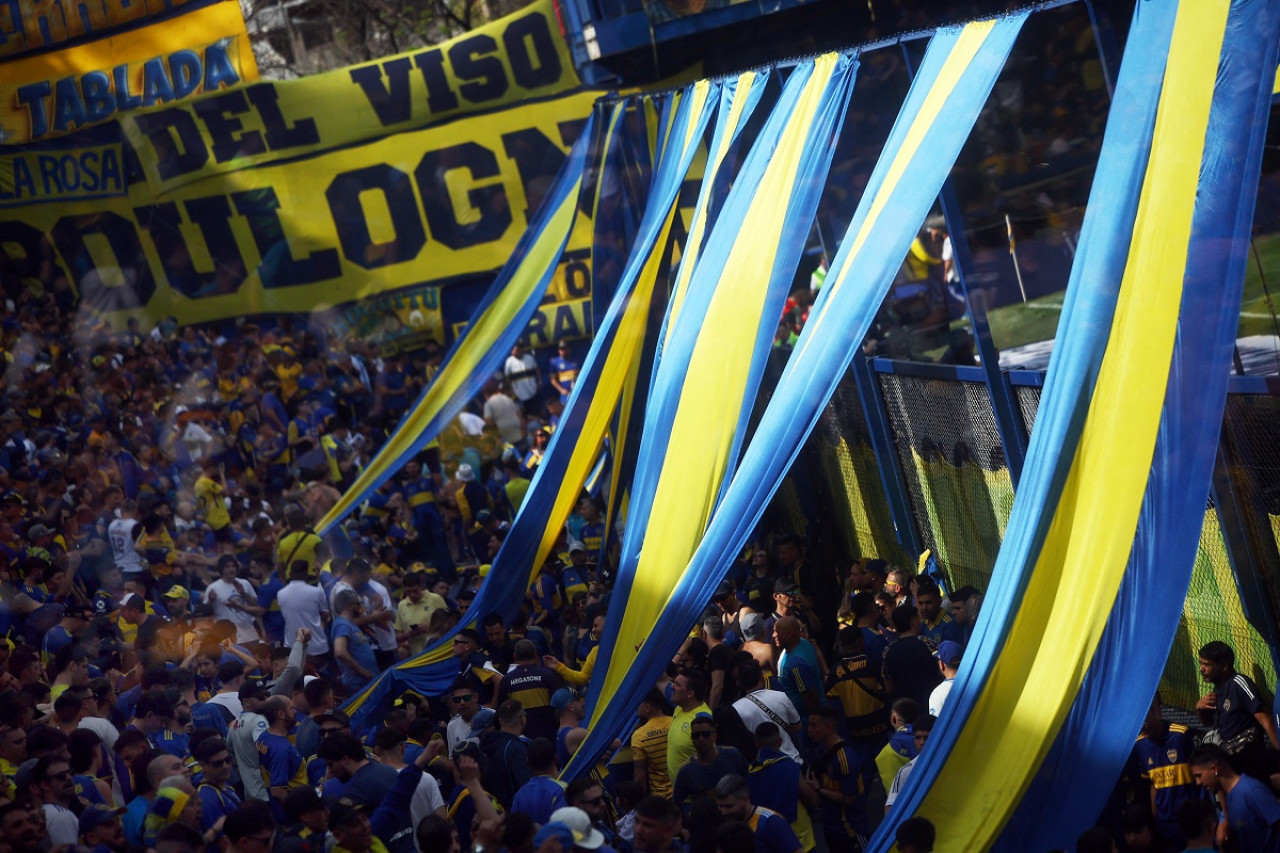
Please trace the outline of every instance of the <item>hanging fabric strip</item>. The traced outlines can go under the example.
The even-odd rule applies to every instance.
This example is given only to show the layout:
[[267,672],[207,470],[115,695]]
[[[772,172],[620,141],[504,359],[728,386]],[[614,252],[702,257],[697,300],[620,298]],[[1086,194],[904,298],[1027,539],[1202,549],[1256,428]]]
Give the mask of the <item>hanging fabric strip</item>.
[[1115,603],[1079,694],[1050,754],[1001,837],[998,849],[1009,851],[1066,848],[1094,822],[1129,755],[1159,681],[1189,585],[1222,418],[1261,161],[1271,97],[1271,76],[1261,71],[1276,65],[1280,6],[1275,0],[1234,0],[1226,22],[1198,187],[1180,317],[1196,319],[1180,325],[1170,372],[1160,435],[1133,551]]
[[733,464],[785,297],[829,167],[856,68],[853,57],[826,55],[796,68],[737,179],[696,268],[683,307],[672,328],[648,407],[620,568],[588,698],[593,727],[589,737],[564,773],[576,775],[633,713],[635,705],[616,701],[634,661],[646,672],[664,652],[664,642],[645,643],[698,542]]
[[[422,653],[384,673],[345,707],[356,722],[376,708],[395,682],[429,696],[446,690],[457,673],[451,657],[451,640],[458,629],[493,611],[511,617],[554,545],[597,460],[610,419],[618,405],[624,383],[638,357],[651,322],[650,302],[654,294],[658,270],[647,263],[651,256],[659,253],[682,183],[719,100],[715,85],[703,81],[683,91],[671,125],[672,151],[657,171],[634,251],[578,377],[560,423],[533,478],[527,496],[464,621]],[[615,128],[627,105],[618,104],[608,127]]]
[[[1065,459],[1070,463],[1040,551],[1025,562],[1003,566],[1011,577],[1026,577],[1025,590],[1011,619],[998,657],[991,664],[983,691],[966,699],[964,730],[944,733],[943,750],[927,749],[907,785],[906,815],[913,811],[934,821],[958,849],[988,849],[1020,800],[1073,703],[1116,598],[1134,540],[1161,421],[1182,296],[1198,180],[1227,10],[1225,3],[1184,2],[1177,8],[1157,110],[1149,158],[1118,296],[1093,394],[1081,407],[1088,411],[1078,441],[1040,450],[1045,459],[1028,457],[1028,470]],[[1129,47],[1151,49],[1136,29]],[[1154,6],[1174,9],[1171,4],[1145,4],[1146,13]],[[1063,354],[1054,352],[1051,375]],[[1045,630],[1070,624],[1072,630]],[[1074,324],[1061,337],[1071,338]]]
[[315,527],[322,534],[340,521],[401,468],[407,460],[428,444],[489,381],[524,331],[531,316],[544,295],[569,238],[576,215],[588,155],[596,138],[594,114],[585,125],[533,220],[472,317],[461,337],[455,342],[433,381],[428,385],[378,453],[356,480]]
[[1040,549],[1080,433],[1113,316],[1148,159],[1173,18],[1150,4],[1141,7],[1135,20],[1126,60],[1121,70],[1064,303],[1052,359],[1017,495],[983,606],[946,706],[930,737],[929,749],[918,759],[910,780],[870,846],[886,850],[898,822],[913,814],[952,751],[1006,639],[1008,628],[1025,593],[1027,576]]
[[[711,188],[722,173],[724,164],[736,144],[747,121],[754,113],[769,82],[768,73],[749,71],[720,82],[720,104],[699,192],[684,245],[680,249],[677,284],[673,286],[673,300],[682,289],[680,283],[690,276],[703,241],[713,197]],[[661,318],[659,334],[635,368],[632,378],[625,384],[616,433],[618,437],[610,491],[611,499],[608,530],[613,530],[616,517],[626,518],[627,496],[633,483],[646,408],[636,404],[636,399],[647,399],[665,335],[673,308],[669,308]]]

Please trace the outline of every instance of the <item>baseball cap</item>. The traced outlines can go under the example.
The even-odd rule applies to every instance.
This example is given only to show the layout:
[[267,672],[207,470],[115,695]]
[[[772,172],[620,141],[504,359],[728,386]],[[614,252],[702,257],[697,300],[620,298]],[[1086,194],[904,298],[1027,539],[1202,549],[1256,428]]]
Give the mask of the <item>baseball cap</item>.
[[481,708],[473,717],[471,723],[470,736],[476,736],[490,728],[496,720],[496,712],[490,708]]
[[92,831],[99,826],[115,818],[125,812],[124,808],[110,808],[102,804],[91,804],[81,813],[78,823],[78,833],[83,835]]
[[734,589],[733,585],[730,581],[726,580],[719,584],[712,598],[714,602],[718,603],[730,595],[734,594]]
[[944,665],[951,667],[955,666],[961,659],[963,650],[959,644],[950,640],[945,640],[939,643],[937,650],[934,653],[934,657],[941,661]]
[[329,808],[329,818],[330,827],[343,826],[356,820],[360,813],[364,811],[364,806],[357,804],[350,799],[342,797]]
[[33,542],[45,536],[52,535],[55,531],[44,524],[38,523],[31,526],[28,530],[27,536],[29,541]]
[[801,587],[792,580],[788,578],[780,578],[775,582],[774,589],[774,593],[787,595],[789,597],[800,597],[802,594]]
[[572,553],[576,551],[581,551],[585,553],[587,550],[583,542],[575,539],[570,542],[568,552]]
[[121,609],[127,608],[141,611],[145,611],[145,601],[141,596],[135,593],[126,596],[121,603]]
[[350,727],[351,722],[349,716],[344,712],[338,709],[334,709],[315,718],[316,725],[321,725],[326,722],[336,722],[345,727]]
[[561,712],[574,700],[579,698],[577,692],[569,688],[560,688],[553,693],[550,701],[552,706],[557,713]]
[[190,599],[190,592],[184,587],[179,585],[175,585],[165,592],[162,597],[172,599]]
[[753,641],[757,640],[762,636],[764,628],[764,618],[758,613],[753,612],[743,616],[740,621],[740,626],[743,638],[747,641]]
[[600,848],[604,842],[604,835],[593,826],[590,816],[582,809],[575,807],[563,807],[551,813],[551,823],[559,823],[567,827],[573,833],[575,846],[584,849],[592,850]]
[[26,788],[32,784],[32,777],[39,759],[28,759],[21,764],[14,774],[13,779],[15,786],[19,789]]

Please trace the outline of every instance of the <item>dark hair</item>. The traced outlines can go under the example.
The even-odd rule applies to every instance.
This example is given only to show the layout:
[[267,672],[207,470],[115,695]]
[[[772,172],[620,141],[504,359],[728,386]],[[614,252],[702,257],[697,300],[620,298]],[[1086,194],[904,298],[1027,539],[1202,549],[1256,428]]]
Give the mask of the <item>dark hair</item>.
[[276,826],[271,807],[265,802],[251,799],[242,803],[226,817],[223,832],[233,844],[252,834],[275,830]]
[[1076,853],[1112,853],[1114,846],[1114,839],[1109,830],[1103,827],[1097,826],[1083,832],[1076,840]]
[[192,755],[202,766],[215,756],[223,752],[231,753],[229,747],[223,738],[219,737],[209,737],[201,741],[192,751]]
[[1188,764],[1193,767],[1207,767],[1216,763],[1225,766],[1231,766],[1231,759],[1229,754],[1218,744],[1205,743],[1194,750],[1188,760]]
[[102,743],[101,739],[92,729],[78,728],[68,735],[67,749],[69,766],[73,773],[82,774],[88,773],[92,765],[94,755],[98,753]]
[[232,660],[218,665],[217,676],[219,681],[224,685],[236,679],[244,676],[245,670],[243,664],[236,660]]
[[52,672],[59,673],[65,671],[73,662],[87,660],[87,652],[83,645],[76,643],[64,647],[55,653],[52,664]]
[[118,754],[131,747],[142,743],[149,744],[149,740],[146,734],[135,728],[125,728],[120,734],[112,748],[113,751]]
[[1175,810],[1175,819],[1182,834],[1185,838],[1190,839],[1197,837],[1206,829],[1205,824],[1215,819],[1214,808],[1208,800],[1200,799],[1184,800]]
[[760,741],[779,742],[781,739],[781,730],[776,723],[770,721],[766,721],[758,724],[753,733],[755,738]]
[[936,840],[936,831],[934,826],[928,819],[921,817],[913,817],[901,822],[896,831],[895,840],[900,847],[912,845],[923,850],[932,850]]
[[874,594],[866,591],[860,591],[851,597],[850,602],[850,611],[855,617],[860,619],[866,616],[877,608]]
[[[143,795],[151,792],[153,788],[147,770],[151,762],[166,754],[157,749],[149,748],[134,759],[129,768],[133,782],[134,791],[136,795]],[[119,749],[124,733],[117,742],[117,749]]]
[[520,661],[537,661],[538,655],[536,646],[531,640],[525,639],[520,639],[515,644],[513,650],[513,659]]
[[509,724],[515,722],[524,711],[523,705],[518,700],[512,699],[508,699],[501,704],[497,710],[497,717],[500,724]]
[[741,662],[734,668],[734,676],[740,689],[746,692],[760,684],[762,674],[762,670],[758,662],[753,658]]
[[901,632],[906,632],[910,630],[914,620],[919,618],[917,608],[910,603],[904,603],[894,608],[891,615],[891,620],[896,631]]
[[551,768],[555,766],[556,752],[556,744],[549,739],[540,737],[532,740],[529,745],[527,763],[530,768],[539,769]]
[[377,733],[374,739],[374,750],[385,750],[392,749],[404,743],[406,739],[404,735],[394,729],[385,727]]
[[456,632],[455,638],[461,638],[477,646],[482,645],[482,639],[478,632],[473,629],[468,628],[464,628]]
[[864,640],[861,628],[854,626],[847,626],[840,629],[837,635],[837,640],[840,651],[844,654],[856,654],[864,648]]
[[172,719],[175,714],[174,704],[163,690],[146,690],[139,698],[135,706],[134,716],[141,719],[151,712],[163,719]]
[[937,595],[941,596],[941,591],[937,585],[931,581],[920,581],[917,587],[916,594],[917,601],[920,595],[925,594]]
[[901,697],[893,702],[891,709],[904,723],[909,725],[913,724],[920,713],[918,703],[910,697]]
[[918,716],[913,723],[913,732],[918,732],[927,731],[931,732],[937,720],[937,716],[926,713]]
[[317,750],[317,756],[329,763],[333,763],[345,759],[359,762],[366,759],[364,747],[360,740],[351,734],[343,732],[335,732],[322,740]]
[[714,839],[716,853],[737,853],[737,851],[749,851],[755,849],[755,833],[748,824],[736,820],[723,823],[716,829]]
[[313,680],[303,685],[302,690],[304,696],[308,704],[313,707],[323,704],[325,697],[332,694],[332,686],[328,680],[318,677]]
[[415,829],[415,837],[419,850],[428,851],[441,851],[450,849],[455,828],[453,822],[434,814],[427,814]]
[[1199,651],[1199,657],[1218,665],[1230,667],[1234,667],[1235,659],[1235,652],[1227,643],[1217,640],[1213,640],[1201,647]]
[[954,591],[949,597],[953,603],[963,603],[967,601],[975,595],[981,595],[981,591],[970,585],[965,585]]
[[69,764],[67,758],[63,755],[59,753],[43,755],[37,761],[31,773],[30,778],[31,783],[37,785],[46,781],[49,777],[49,769],[56,764]]
[[834,726],[838,726],[842,717],[841,713],[829,706],[819,706],[810,710],[810,715],[811,719],[815,717],[823,720]]
[[686,680],[687,689],[691,691],[699,702],[705,702],[708,694],[709,682],[707,676],[699,670],[688,668],[684,668],[680,673]]
[[29,758],[36,758],[48,753],[56,752],[61,753],[65,751],[68,741],[68,736],[58,729],[48,726],[36,726],[29,734],[27,740],[27,753]]
[[495,612],[487,615],[484,619],[482,625],[486,628],[494,626],[504,626],[504,621],[501,615]]
[[573,806],[579,801],[585,792],[595,787],[602,787],[601,782],[589,776],[580,776],[572,781],[568,786],[565,792],[565,802],[569,805]]
[[650,795],[641,800],[636,804],[635,811],[636,815],[648,819],[669,822],[677,818],[678,813],[672,803],[667,799],[654,795]]
[[531,816],[522,812],[512,812],[506,815],[504,824],[503,841],[504,848],[508,850],[518,849],[532,841],[535,833],[535,824]]

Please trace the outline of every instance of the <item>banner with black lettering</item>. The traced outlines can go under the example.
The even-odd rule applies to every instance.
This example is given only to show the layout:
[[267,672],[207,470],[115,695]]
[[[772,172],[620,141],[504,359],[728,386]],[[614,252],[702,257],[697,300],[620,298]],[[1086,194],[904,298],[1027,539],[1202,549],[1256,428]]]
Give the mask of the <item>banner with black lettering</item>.
[[89,3],[53,2],[49,0],[1,0],[0,5],[0,61],[71,46],[170,17],[183,12],[224,0],[101,0]]
[[[141,180],[116,197],[0,208],[0,251],[30,276],[66,276],[85,305],[121,325],[128,314],[154,320],[171,316],[183,325],[258,314],[302,313],[332,316],[333,309],[402,291],[418,305],[403,316],[405,325],[443,328],[447,320],[434,314],[432,290],[492,276],[506,261],[590,113],[596,94],[579,91],[421,130],[387,135],[369,143],[218,175],[158,196]],[[556,303],[589,299],[591,222],[582,216],[550,290]],[[43,194],[46,188],[37,164],[23,167]],[[50,186],[62,179],[64,192],[68,179],[51,171]],[[542,320],[558,326],[568,322],[553,315]]]
[[[213,96],[122,117],[122,124],[154,192],[164,192],[203,177],[364,141],[534,99],[557,96],[581,87],[549,0],[538,0],[524,9],[439,45],[295,80],[257,83]],[[492,119],[499,126],[507,119],[505,115]]]
[[[0,142],[9,146],[37,142],[103,123],[129,111],[181,101],[203,93],[211,93],[258,79],[257,67],[237,0],[223,0],[189,7],[177,6],[161,19],[134,16],[132,28],[65,47],[37,52],[0,63]],[[103,10],[112,4],[90,3],[74,5],[81,13],[71,14],[72,4],[17,2],[24,29],[31,21],[50,29],[45,43],[56,43],[55,35],[67,35],[68,22],[92,12],[106,23],[120,10]],[[129,9],[145,12],[148,4],[134,1]],[[9,39],[0,45],[17,45],[17,33],[9,32]],[[4,31],[5,17],[0,11],[0,34]],[[25,34],[24,41],[36,41],[35,35]]]

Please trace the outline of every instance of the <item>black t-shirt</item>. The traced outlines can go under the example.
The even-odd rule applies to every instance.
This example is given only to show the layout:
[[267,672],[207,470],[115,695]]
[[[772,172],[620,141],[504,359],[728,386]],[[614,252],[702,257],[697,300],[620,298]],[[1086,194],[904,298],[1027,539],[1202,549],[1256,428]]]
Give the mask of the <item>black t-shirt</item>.
[[739,698],[737,684],[733,676],[732,665],[734,651],[722,643],[709,650],[707,660],[707,671],[709,675],[717,671],[724,671],[724,684],[721,697],[721,704],[727,704]]
[[882,670],[884,678],[893,682],[891,700],[906,696],[915,700],[921,709],[927,709],[929,697],[933,689],[944,679],[933,654],[934,648],[927,640],[919,636],[912,636],[898,639],[885,650]]
[[1258,724],[1254,715],[1265,709],[1258,686],[1246,675],[1237,674],[1220,685],[1215,685],[1216,703],[1217,707],[1213,723],[1225,741],[1232,738]]

